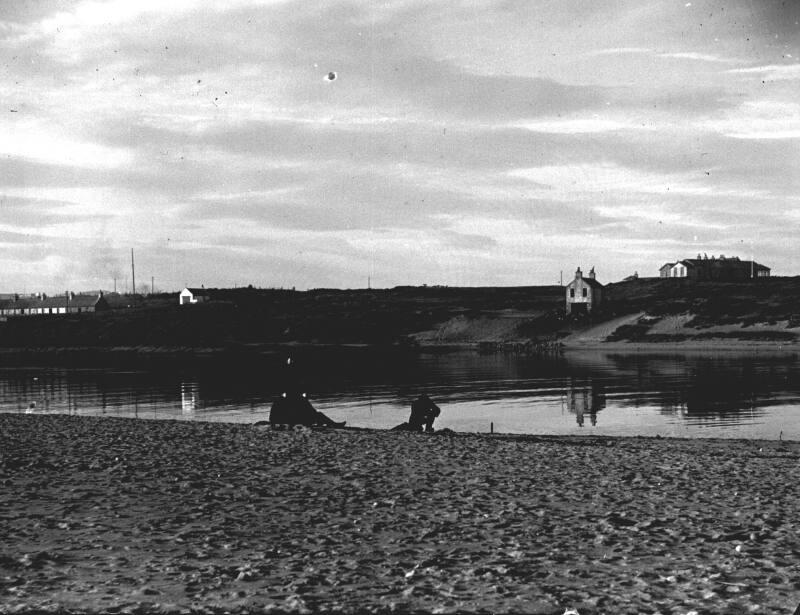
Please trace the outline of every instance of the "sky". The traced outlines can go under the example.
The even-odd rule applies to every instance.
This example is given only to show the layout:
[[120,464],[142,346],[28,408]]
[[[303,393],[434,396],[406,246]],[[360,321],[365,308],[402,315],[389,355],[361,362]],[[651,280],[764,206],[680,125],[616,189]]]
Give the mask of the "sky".
[[800,2],[773,0],[610,0],[330,1],[230,0],[211,2],[179,0],[16,0],[0,4],[0,292],[56,292],[91,289],[131,290],[131,249],[135,253],[136,283],[167,292],[193,286],[385,288],[397,285],[506,286],[556,284],[594,266],[600,283],[617,281],[629,275],[656,276],[662,263],[704,254],[754,258],[780,275],[800,274]]

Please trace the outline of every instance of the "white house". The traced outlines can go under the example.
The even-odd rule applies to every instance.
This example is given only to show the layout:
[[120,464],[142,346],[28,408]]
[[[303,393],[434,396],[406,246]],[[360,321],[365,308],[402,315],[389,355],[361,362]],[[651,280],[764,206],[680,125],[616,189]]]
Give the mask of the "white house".
[[580,312],[586,313],[590,312],[601,303],[603,285],[596,280],[595,272],[593,266],[589,273],[588,277],[584,277],[579,266],[575,275],[575,279],[566,285],[566,310],[567,314],[572,314]]
[[207,291],[203,288],[192,288],[186,287],[181,292],[179,296],[179,305],[183,305],[200,303],[208,301],[210,298]]
[[684,261],[679,261],[671,266],[669,273],[667,277],[677,278],[688,277],[689,273],[689,265],[691,264]]

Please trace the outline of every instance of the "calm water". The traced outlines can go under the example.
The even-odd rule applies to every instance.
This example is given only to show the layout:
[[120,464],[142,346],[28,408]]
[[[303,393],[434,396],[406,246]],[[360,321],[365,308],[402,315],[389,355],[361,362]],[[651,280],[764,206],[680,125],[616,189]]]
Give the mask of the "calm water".
[[[466,431],[488,432],[492,422],[496,432],[554,434],[651,435],[695,437],[780,438],[800,440],[800,359],[795,355],[677,355],[651,356],[602,352],[570,353],[552,360],[501,355],[482,356],[472,352],[439,355],[337,350],[294,354],[314,405],[333,418],[358,427],[389,428],[407,419],[411,398],[425,391],[443,408],[435,427]],[[120,416],[145,418],[252,422],[268,419],[271,400],[280,390],[281,359],[277,357],[258,363],[161,369],[156,371],[102,369],[0,368],[0,411]]]

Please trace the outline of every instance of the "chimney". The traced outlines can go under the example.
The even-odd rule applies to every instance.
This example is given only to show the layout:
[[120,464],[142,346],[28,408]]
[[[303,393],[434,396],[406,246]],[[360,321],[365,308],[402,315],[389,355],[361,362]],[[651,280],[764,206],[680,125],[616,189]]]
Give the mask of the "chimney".
[[589,278],[591,279],[595,279],[596,277],[595,271],[593,265],[588,275]]
[[578,267],[575,274],[575,278],[578,279],[582,279],[582,272],[580,268],[581,267]]

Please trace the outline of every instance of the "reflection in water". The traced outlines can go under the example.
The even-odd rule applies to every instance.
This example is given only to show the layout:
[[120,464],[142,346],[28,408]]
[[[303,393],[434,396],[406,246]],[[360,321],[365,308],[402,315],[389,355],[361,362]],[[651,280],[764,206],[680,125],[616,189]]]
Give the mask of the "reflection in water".
[[[493,422],[497,431],[529,433],[579,433],[777,438],[782,430],[785,438],[800,439],[800,364],[796,355],[649,355],[600,352],[566,353],[563,357],[543,358],[467,353],[439,354],[383,353],[361,350],[316,351],[293,355],[317,407],[335,420],[347,420],[349,426],[389,428],[406,419],[411,399],[425,392],[443,408],[436,427],[487,432]],[[267,418],[272,400],[282,385],[277,379],[286,356],[277,353],[257,364],[165,369],[155,372],[98,369],[0,369],[0,411],[239,421],[252,422]]]
[[193,416],[195,413],[198,406],[199,396],[199,384],[195,381],[191,381],[189,382],[181,382],[181,407],[182,415],[187,416]]
[[569,411],[576,415],[576,422],[580,427],[584,427],[585,415],[589,415],[591,426],[597,426],[597,413],[606,406],[606,398],[604,388],[602,384],[597,384],[590,380],[586,386],[576,386],[570,378],[570,384],[567,390],[567,400]]

